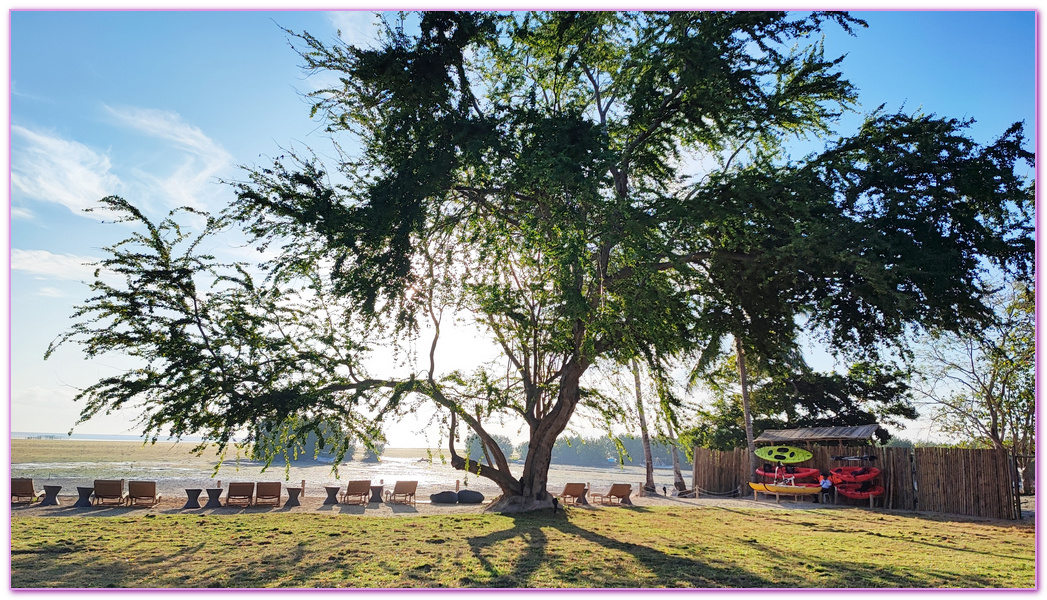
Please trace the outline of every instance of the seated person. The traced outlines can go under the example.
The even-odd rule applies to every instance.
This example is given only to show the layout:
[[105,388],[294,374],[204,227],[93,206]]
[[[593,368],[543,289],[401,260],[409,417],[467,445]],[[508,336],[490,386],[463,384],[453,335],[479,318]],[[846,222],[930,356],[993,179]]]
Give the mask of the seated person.
[[816,495],[815,502],[819,502],[819,497],[827,494],[832,490],[833,485],[829,477],[823,473],[820,477],[820,485],[821,489],[820,493]]

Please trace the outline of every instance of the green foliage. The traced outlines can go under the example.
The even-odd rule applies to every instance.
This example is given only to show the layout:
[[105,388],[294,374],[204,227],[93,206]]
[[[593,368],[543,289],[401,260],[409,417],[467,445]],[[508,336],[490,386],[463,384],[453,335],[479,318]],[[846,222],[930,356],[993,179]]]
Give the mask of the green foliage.
[[[321,453],[328,454],[337,453],[342,446],[341,438],[345,436],[337,422],[324,422],[314,431],[310,431],[304,439],[295,434],[300,427],[293,418],[287,422],[272,427],[267,423],[260,428],[262,433],[255,440],[251,449],[251,458],[265,460],[269,457],[276,455],[282,456],[286,463],[304,459],[317,459]],[[344,453],[346,457],[352,458],[355,451],[355,444],[350,441]]]
[[[847,374],[814,372],[802,366],[798,369],[782,369],[778,364],[775,370],[752,370],[751,409],[755,436],[766,430],[789,429],[805,427],[855,426],[877,423],[882,425],[875,434],[882,444],[892,438],[884,425],[898,425],[898,418],[913,419],[919,416],[913,404],[908,373],[894,368],[860,362],[852,365]],[[717,397],[707,409],[700,411],[696,426],[687,432],[687,439],[694,445],[720,450],[746,446],[741,400],[731,383],[734,377],[733,359],[729,359],[709,378]]]
[[696,425],[682,432],[680,438],[689,452],[689,458],[693,459],[693,447],[701,447],[719,450],[729,450],[746,446],[746,437],[741,401],[733,397],[730,401],[719,396],[713,401],[712,406],[707,409],[699,411],[696,420]]
[[[632,464],[637,466],[643,459],[642,442],[640,438],[628,435],[613,437],[604,436],[595,438],[586,438],[576,435],[559,437],[554,445],[552,462],[556,464],[597,467],[606,467]],[[652,439],[652,454],[656,463],[667,464],[671,461],[668,445],[662,440]]]
[[[487,463],[483,448],[483,443],[480,437],[474,433],[469,435],[466,439],[464,453],[470,461]],[[492,434],[491,436],[506,457],[510,456],[514,449],[511,439],[506,436],[498,434]]]
[[[316,273],[306,273],[307,288],[295,289],[258,285],[244,264],[223,264],[199,250],[202,240],[228,225],[224,220],[208,217],[204,231],[196,237],[186,233],[176,220],[177,210],[157,225],[121,197],[107,197],[101,203],[144,231],[106,249],[110,257],[100,262],[91,288],[94,293],[73,315],[81,320],[49,347],[47,356],[68,340],[79,339],[87,360],[109,353],[124,353],[140,362],[136,368],[104,378],[78,393],[77,400],[87,400],[79,422],[129,404],[142,409],[140,424],[152,441],[165,432],[176,438],[191,434],[203,437],[200,448],[216,441],[222,451],[240,431],[248,430],[246,444],[260,439],[265,461],[299,451],[308,435],[317,435],[340,459],[351,449],[351,436],[373,443],[381,434],[355,410],[338,389],[362,348],[351,339],[356,328],[337,319],[337,312],[315,304],[314,293],[323,291],[324,283]],[[123,277],[122,285],[108,283],[102,272]]]
[[599,437],[591,439],[586,439],[576,435],[559,437],[554,445],[552,462],[559,464],[565,464],[581,466],[607,466],[614,463],[618,453],[615,446],[609,437]]
[[983,260],[1028,277],[1032,263],[1031,190],[1013,167],[1032,158],[1022,147],[1023,139],[1019,123],[991,146],[979,147],[962,135],[966,124],[953,119],[899,115],[872,115],[855,136],[840,140],[823,153],[796,164],[757,162],[736,170],[715,174],[681,209],[693,215],[692,226],[703,229],[701,237],[722,250],[712,254],[702,329],[715,333],[700,367],[709,366],[726,334],[742,337],[747,354],[771,362],[792,351],[800,326],[820,333],[834,353],[877,358],[884,344],[903,349],[909,325],[972,332],[991,322],[992,312],[983,302],[993,283],[984,279]]

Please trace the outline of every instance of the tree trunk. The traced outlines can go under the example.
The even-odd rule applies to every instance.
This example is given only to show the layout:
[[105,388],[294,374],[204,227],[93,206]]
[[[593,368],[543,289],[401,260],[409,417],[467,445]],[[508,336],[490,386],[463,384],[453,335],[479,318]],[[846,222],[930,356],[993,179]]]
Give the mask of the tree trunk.
[[735,336],[736,354],[741,390],[742,402],[749,461],[750,481],[753,482],[757,481],[756,474],[757,461],[755,453],[756,449],[754,439],[747,381],[747,374],[745,362],[745,354],[740,337]]
[[668,439],[670,443],[670,452],[672,460],[674,479],[674,486],[677,491],[682,492],[688,490],[683,479],[677,445],[677,441],[674,433],[671,419],[666,415],[665,419],[666,423]]
[[503,495],[491,504],[486,510],[491,512],[512,513],[535,510],[552,507],[552,497],[547,489],[548,475],[553,447],[557,438],[565,429],[580,399],[579,381],[587,366],[573,361],[565,367],[560,382],[560,388],[556,404],[550,412],[533,427],[523,470],[519,479],[519,488],[502,489]]
[[653,468],[654,468],[649,434],[646,422],[642,401],[641,382],[638,364],[634,358],[631,363],[632,371],[634,378],[637,410],[640,424],[642,445],[643,446],[646,471],[646,481],[642,493],[656,493]]
[[1022,475],[1021,481],[1022,485],[1021,493],[1024,495],[1033,495],[1035,487],[1035,459],[1023,458],[1019,460],[1020,471]]

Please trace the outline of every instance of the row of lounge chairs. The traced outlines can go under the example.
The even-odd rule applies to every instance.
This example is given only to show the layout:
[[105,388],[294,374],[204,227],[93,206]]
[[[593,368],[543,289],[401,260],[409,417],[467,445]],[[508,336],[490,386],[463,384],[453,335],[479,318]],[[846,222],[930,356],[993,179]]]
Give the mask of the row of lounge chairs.
[[[606,504],[615,504],[630,503],[629,497],[631,493],[631,484],[612,484],[610,491],[600,494],[595,492],[592,496],[592,501]],[[588,491],[585,483],[567,483],[563,490],[558,496],[564,504],[578,504],[584,501],[585,495]]]
[[[125,480],[95,480],[92,495],[92,504],[98,505],[135,506],[156,506],[162,497],[156,492],[156,481],[129,481],[127,493],[123,490]],[[279,506],[282,492],[281,482],[231,482],[226,493],[225,505],[247,506],[270,505]],[[32,503],[42,499],[44,491],[36,491],[32,478],[12,478],[12,503]],[[385,501],[415,505],[417,481],[398,481],[392,490],[385,491]],[[362,504],[368,504],[371,493],[371,482],[367,480],[349,481],[345,491],[341,493],[341,502],[348,503],[352,500]]]
[[[123,491],[125,480],[95,480],[91,497],[92,505],[103,505],[154,506],[160,502],[161,495],[156,491],[156,481],[133,481],[127,482],[127,492]],[[36,490],[32,478],[11,478],[12,503],[32,503],[42,499],[44,492]]]
[[154,506],[160,502],[161,496],[157,491],[156,481],[133,481],[127,482],[128,492],[123,491],[124,480],[94,480],[93,505],[104,505],[108,504],[134,506]]
[[[372,492],[371,480],[355,480],[347,482],[346,490],[340,493],[340,502],[347,503],[369,504]],[[386,502],[416,505],[416,499],[417,481],[397,481],[392,490],[385,490],[384,497]]]
[[[127,483],[127,493],[123,489],[125,480],[95,480],[92,497],[92,505],[156,506],[162,497],[157,493],[155,481],[131,481]],[[228,488],[225,505],[251,506],[266,505],[279,506],[282,489],[280,482],[231,482]],[[370,480],[355,480],[347,482],[346,490],[340,492],[339,498],[342,503],[368,504],[372,493]],[[397,481],[392,490],[385,490],[385,501],[390,502],[416,505],[417,481]],[[12,503],[32,503],[43,497],[43,492],[34,490],[33,480],[28,478],[12,478]],[[631,484],[613,484],[607,493],[591,495],[594,502],[614,504],[628,503],[631,492]],[[566,504],[580,504],[588,490],[585,483],[567,483],[558,497]]]
[[268,505],[279,506],[282,489],[280,482],[230,482],[226,495],[225,506],[251,506]]

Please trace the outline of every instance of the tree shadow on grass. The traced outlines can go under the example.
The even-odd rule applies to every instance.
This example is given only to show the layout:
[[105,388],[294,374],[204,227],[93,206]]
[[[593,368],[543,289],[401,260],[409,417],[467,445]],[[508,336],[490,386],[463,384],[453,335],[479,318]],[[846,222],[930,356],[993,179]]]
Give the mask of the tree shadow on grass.
[[[548,514],[510,516],[514,523],[511,528],[468,540],[473,554],[489,577],[488,581],[463,580],[460,584],[467,587],[544,587],[560,585],[567,587],[771,587],[775,583],[748,571],[742,571],[732,566],[718,566],[695,557],[671,555],[654,548],[618,539],[578,526],[566,517]],[[581,567],[588,561],[578,562],[557,547],[551,547],[547,530],[554,530],[563,535],[583,539],[605,549],[620,551],[633,557],[641,569],[650,573],[646,581],[630,579],[621,565],[605,564],[603,569],[582,571]],[[501,557],[499,546],[522,546],[518,556],[507,559]],[[642,507],[627,508],[630,512],[650,512]],[[501,568],[498,563],[510,564],[508,568]],[[544,569],[541,581],[536,577]]]
[[[856,562],[837,555],[821,557],[811,554],[801,557],[760,544],[754,539],[737,539],[746,557],[743,562],[736,553],[723,552],[719,555],[703,555],[683,544],[678,548],[661,549],[612,534],[608,535],[582,526],[569,517],[546,514],[511,516],[513,527],[468,540],[472,552],[486,577],[480,580],[466,578],[459,582],[464,587],[710,587],[748,588],[871,587],[990,587],[997,585],[986,576],[953,573],[922,565],[884,566],[867,561]],[[568,544],[565,549],[561,536],[585,540],[599,548],[586,550],[585,545]],[[591,556],[581,561],[574,560],[569,551],[590,555],[604,550],[612,551],[594,561]],[[607,568],[583,570],[585,565],[602,564]],[[642,508],[626,508],[632,512],[651,512]],[[762,565],[759,570],[739,565]]]
[[[322,565],[303,570],[297,568],[299,562],[308,553],[304,544],[291,545],[271,541],[262,536],[236,538],[234,530],[227,524],[217,528],[210,540],[193,544],[179,543],[168,540],[159,548],[152,539],[134,538],[128,543],[115,548],[108,545],[105,538],[75,539],[75,535],[44,543],[32,543],[11,550],[11,588],[18,589],[118,588],[137,587],[162,588],[226,588],[271,586],[285,578],[292,584],[304,576],[306,581],[322,572]],[[256,549],[248,561],[216,560],[229,544],[251,546]],[[106,539],[132,534],[128,532],[107,532]],[[293,533],[285,530],[268,537]]]
[[[166,552],[159,557],[137,561],[119,556],[104,550],[104,543],[92,543],[67,539],[11,550],[11,587],[17,589],[50,588],[103,588],[126,587],[125,581],[136,578],[142,569],[153,569],[156,563],[169,564],[183,562],[193,562],[196,555],[204,550],[205,544],[188,545]],[[177,586],[178,582],[169,580],[167,586]]]
[[[811,532],[862,534],[883,538],[885,543],[902,543],[919,545],[937,549],[995,557],[1004,559],[1034,562],[1035,558],[987,551],[918,539],[912,536],[887,535],[861,525],[875,517],[883,517],[886,513],[862,507],[858,512],[849,514],[847,519],[837,519],[831,522],[821,523],[806,521],[801,524]],[[783,515],[761,514],[764,520],[781,523],[785,525],[797,525],[799,520],[805,517],[787,513]],[[931,517],[917,513],[910,513],[904,517],[948,525],[950,521],[946,519]],[[721,509],[730,512],[739,512],[732,509]]]

